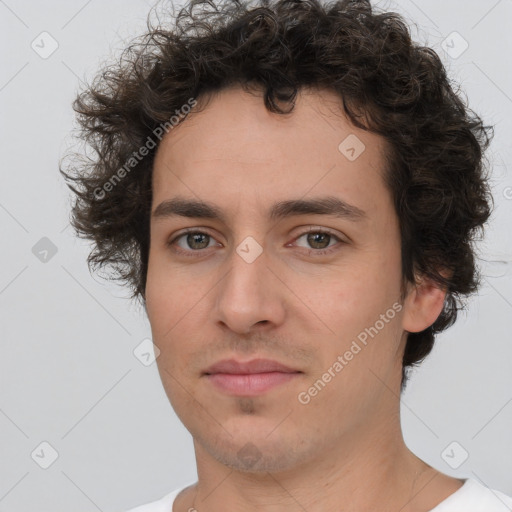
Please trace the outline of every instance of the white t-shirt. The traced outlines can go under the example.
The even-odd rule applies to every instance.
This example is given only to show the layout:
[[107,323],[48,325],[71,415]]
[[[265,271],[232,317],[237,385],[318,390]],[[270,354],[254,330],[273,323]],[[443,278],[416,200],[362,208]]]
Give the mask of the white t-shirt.
[[[455,492],[429,512],[512,512],[512,497],[506,495],[501,492],[485,487],[476,480],[468,478],[462,486]],[[184,489],[194,484],[194,482],[175,490],[156,501],[130,509],[126,512],[172,512],[173,503],[178,494]]]

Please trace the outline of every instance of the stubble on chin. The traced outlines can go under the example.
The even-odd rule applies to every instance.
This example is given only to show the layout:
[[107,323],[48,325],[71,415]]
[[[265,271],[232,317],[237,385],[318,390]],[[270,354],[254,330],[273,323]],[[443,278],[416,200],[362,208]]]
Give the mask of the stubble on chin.
[[245,414],[250,415],[254,414],[255,408],[254,404],[254,400],[252,398],[244,397],[245,398],[241,398],[237,401],[240,411]]

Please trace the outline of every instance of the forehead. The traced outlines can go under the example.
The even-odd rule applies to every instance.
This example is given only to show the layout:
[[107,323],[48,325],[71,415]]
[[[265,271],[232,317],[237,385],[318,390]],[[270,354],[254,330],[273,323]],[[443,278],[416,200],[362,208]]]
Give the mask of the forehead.
[[386,145],[382,137],[353,126],[344,114],[339,96],[331,90],[300,89],[292,112],[288,114],[275,114],[266,109],[262,95],[257,91],[248,92],[239,87],[232,87],[213,94],[205,104],[199,99],[202,111],[192,111],[189,116],[165,135],[158,149],[153,170],[153,207],[160,202],[178,195],[203,200],[214,200],[227,208],[245,206],[253,210],[283,199],[302,198],[306,196],[333,195],[364,210],[376,210],[389,205],[389,194],[383,182]]

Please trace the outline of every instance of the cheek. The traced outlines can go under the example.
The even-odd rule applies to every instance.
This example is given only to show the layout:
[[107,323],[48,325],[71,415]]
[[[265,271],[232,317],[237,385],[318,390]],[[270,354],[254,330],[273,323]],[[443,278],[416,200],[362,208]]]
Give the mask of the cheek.
[[169,330],[172,326],[183,315],[182,310],[186,307],[190,297],[189,291],[185,285],[184,278],[180,272],[170,266],[163,251],[151,249],[149,257],[146,287],[146,304],[149,320],[153,328],[160,334],[163,329]]
[[320,349],[318,353],[321,369],[325,371],[332,366],[339,356],[347,355],[342,372],[344,378],[339,378],[333,388],[340,386],[351,392],[365,381],[371,375],[367,369],[372,367],[377,374],[394,364],[397,348],[400,342],[400,282],[401,272],[399,251],[391,245],[388,251],[368,251],[354,259],[345,267],[340,267],[331,272],[329,278],[322,279],[313,287],[311,282],[305,283],[299,287],[300,291],[307,300],[308,306],[316,315],[311,315],[311,321],[318,325],[323,334],[322,339],[318,341]]
[[201,333],[205,325],[199,318],[204,317],[207,304],[205,294],[209,287],[203,287],[192,284],[189,275],[171,266],[167,263],[164,255],[155,255],[149,259],[146,289],[146,307],[154,344],[159,348],[160,354],[156,362],[174,373],[182,373],[184,362],[189,360],[202,337]]
[[374,324],[376,320],[398,301],[400,297],[400,262],[384,258],[379,255],[375,258],[362,260],[356,264],[334,270],[329,277],[320,280],[297,282],[297,296],[304,298],[305,303],[319,320],[323,320],[325,332],[333,334],[352,334],[356,331]]
[[146,285],[146,308],[148,316],[154,335],[159,331],[160,324],[168,318],[161,313],[164,311],[172,311],[172,295],[167,292],[166,286],[166,282],[161,279],[157,267],[150,255]]
[[[153,342],[158,348],[160,352],[157,362],[159,366],[163,364],[169,371],[173,371],[173,362],[177,357],[174,346],[177,339],[181,323],[179,319],[184,317],[184,300],[179,301],[179,297],[187,294],[176,292],[182,289],[176,281],[162,266],[158,266],[155,260],[150,258],[146,286],[146,307],[148,319],[151,327]],[[163,373],[162,377],[167,378]]]

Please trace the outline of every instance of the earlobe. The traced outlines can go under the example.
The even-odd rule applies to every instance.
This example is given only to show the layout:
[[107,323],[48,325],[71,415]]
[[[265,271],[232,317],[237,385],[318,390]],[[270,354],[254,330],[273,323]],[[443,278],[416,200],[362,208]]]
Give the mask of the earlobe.
[[405,331],[410,332],[420,332],[429,327],[433,324],[442,312],[446,295],[446,289],[441,288],[439,284],[428,278],[423,277],[415,284],[410,283],[408,293],[404,301],[404,314],[402,320],[402,326]]

